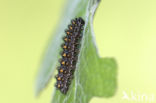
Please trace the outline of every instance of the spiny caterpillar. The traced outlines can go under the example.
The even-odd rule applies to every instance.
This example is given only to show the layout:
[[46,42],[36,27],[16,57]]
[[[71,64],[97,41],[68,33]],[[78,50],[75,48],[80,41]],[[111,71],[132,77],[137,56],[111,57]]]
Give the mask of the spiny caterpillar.
[[66,94],[68,90],[70,85],[73,78],[74,73],[76,66],[77,61],[80,47],[80,43],[83,35],[82,36],[83,27],[85,23],[83,19],[80,17],[78,18],[73,19],[75,20],[71,20],[71,24],[67,26],[69,27],[67,28],[69,29],[65,30],[66,36],[64,37],[63,38],[64,43],[60,46],[64,49],[63,50],[61,54],[61,58],[62,57],[59,62],[60,62],[60,66],[56,69],[58,69],[58,74],[55,76],[57,81],[56,84],[56,88],[60,90],[63,94]]

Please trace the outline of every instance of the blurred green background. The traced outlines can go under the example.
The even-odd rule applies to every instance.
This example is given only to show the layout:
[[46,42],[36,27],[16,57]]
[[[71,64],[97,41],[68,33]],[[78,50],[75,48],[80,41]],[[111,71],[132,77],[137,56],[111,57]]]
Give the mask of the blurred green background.
[[[99,50],[99,54],[103,57],[115,57],[118,63],[118,89],[115,96],[111,98],[93,98],[90,103],[146,103],[150,101],[150,100],[154,103],[156,103],[156,62],[156,8],[156,1],[154,0],[102,0],[96,13],[94,21],[94,31],[96,35],[96,39]],[[53,1],[55,0],[0,0],[0,103],[50,103],[52,96],[52,92],[54,81],[50,83],[46,89],[41,94],[38,99],[35,98],[34,93],[34,84],[36,75],[44,53],[46,49],[47,45],[50,40],[52,32],[54,31],[60,18],[65,1],[61,0]],[[123,93],[126,93],[130,99],[123,99]],[[131,95],[135,96],[135,98],[131,98]]]

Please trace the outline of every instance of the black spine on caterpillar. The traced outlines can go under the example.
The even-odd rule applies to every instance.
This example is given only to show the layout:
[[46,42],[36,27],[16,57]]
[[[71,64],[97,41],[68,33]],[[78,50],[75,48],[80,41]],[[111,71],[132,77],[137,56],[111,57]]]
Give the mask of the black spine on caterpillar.
[[65,30],[66,36],[63,38],[64,42],[62,45],[63,50],[61,54],[62,57],[59,62],[60,62],[60,66],[58,68],[58,74],[56,76],[56,80],[57,80],[56,84],[56,88],[60,90],[63,94],[66,94],[68,90],[70,85],[73,78],[74,72],[76,67],[76,63],[78,58],[78,55],[80,47],[80,42],[82,38],[83,34],[82,36],[83,27],[85,23],[83,19],[80,17],[78,18],[77,18],[73,20],[71,20],[71,24],[67,26],[69,27],[67,28],[69,29]]

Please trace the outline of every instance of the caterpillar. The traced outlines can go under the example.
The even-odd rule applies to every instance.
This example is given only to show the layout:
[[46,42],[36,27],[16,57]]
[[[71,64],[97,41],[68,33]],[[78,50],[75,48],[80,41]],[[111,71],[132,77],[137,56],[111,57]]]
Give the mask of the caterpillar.
[[71,24],[68,25],[68,29],[65,30],[66,36],[64,37],[63,38],[64,43],[61,46],[63,50],[60,54],[61,54],[61,59],[59,60],[60,66],[56,69],[58,70],[58,74],[55,76],[56,80],[56,84],[55,85],[57,89],[61,91],[61,93],[66,94],[68,90],[72,80],[74,76],[74,72],[76,68],[76,64],[78,59],[78,57],[80,46],[81,40],[83,35],[82,33],[84,24],[85,24],[84,20],[80,17],[78,18],[76,18],[71,20]]

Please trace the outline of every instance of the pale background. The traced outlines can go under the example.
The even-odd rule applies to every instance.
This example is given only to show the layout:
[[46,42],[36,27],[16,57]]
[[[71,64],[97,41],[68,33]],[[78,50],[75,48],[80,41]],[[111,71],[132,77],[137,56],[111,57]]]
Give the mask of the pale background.
[[[150,100],[153,94],[155,99],[153,103],[156,103],[156,62],[156,0],[103,0],[99,6],[98,10],[95,17],[94,23],[94,27],[96,35],[97,44],[99,49],[99,52],[102,57],[115,57],[118,63],[118,89],[115,96],[109,99],[105,98],[95,98],[91,100],[91,103],[148,103],[146,102],[135,102],[131,100],[123,100],[122,98],[124,90],[130,97],[131,92],[134,92],[138,97],[143,95],[147,95]],[[0,0],[0,103],[50,103],[51,97],[52,96],[53,82],[51,82],[48,86],[42,93],[37,100],[34,96],[34,84],[36,75],[43,55],[49,41],[52,33],[55,29],[61,14],[65,1],[63,0]]]

